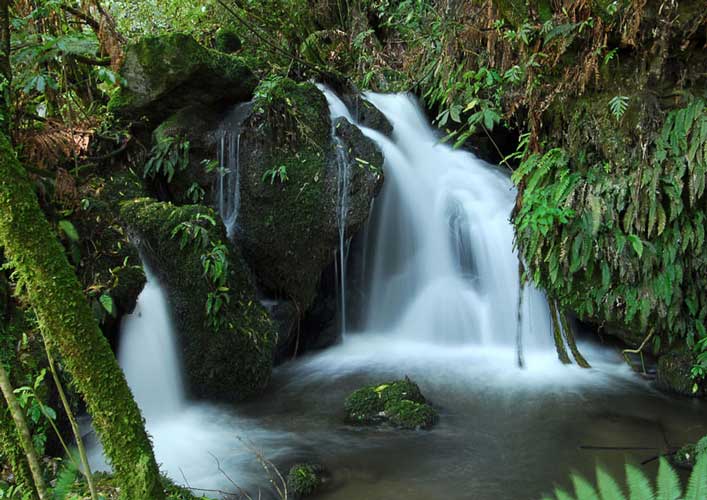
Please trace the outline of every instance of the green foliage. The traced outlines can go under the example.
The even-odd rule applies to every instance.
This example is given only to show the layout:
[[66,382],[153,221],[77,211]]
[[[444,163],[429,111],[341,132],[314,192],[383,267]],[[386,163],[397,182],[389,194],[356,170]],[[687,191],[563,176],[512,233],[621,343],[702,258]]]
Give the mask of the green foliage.
[[287,165],[280,165],[280,166],[269,169],[265,171],[262,177],[262,182],[266,182],[269,178],[271,186],[277,177],[282,185],[288,180],[287,171]]
[[528,156],[512,177],[520,189],[521,204],[514,218],[517,234],[517,244],[531,272],[532,279],[560,299],[563,306],[572,309],[585,318],[600,318],[622,325],[626,330],[644,332],[650,328],[656,330],[654,349],[680,340],[697,349],[698,361],[694,376],[702,377],[707,366],[705,324],[707,316],[703,269],[707,262],[707,246],[705,242],[705,176],[707,172],[707,116],[704,99],[694,98],[685,107],[668,112],[661,129],[647,149],[648,158],[641,166],[630,169],[618,162],[608,168],[604,159],[591,163],[580,154],[569,160],[569,153],[559,149]]
[[39,455],[43,455],[48,436],[49,429],[53,426],[56,419],[56,412],[51,408],[43,404],[38,396],[38,392],[44,381],[46,374],[46,370],[42,368],[32,385],[19,387],[14,390],[20,405],[25,412],[29,423],[31,424],[34,431],[32,437],[34,445]]
[[698,459],[690,477],[684,494],[678,475],[665,458],[661,457],[659,467],[657,479],[657,485],[655,489],[650,481],[639,468],[631,465],[626,465],[626,479],[628,487],[628,497],[612,477],[600,467],[596,468],[598,491],[585,479],[576,473],[571,476],[574,488],[574,496],[570,495],[558,488],[555,489],[554,496],[544,496],[546,500],[614,500],[702,500],[707,494],[707,454],[702,454]]
[[228,249],[222,241],[212,241],[210,230],[216,226],[216,220],[211,216],[199,213],[195,216],[193,220],[180,222],[171,230],[171,237],[179,240],[180,248],[184,249],[187,245],[192,244],[202,254],[200,259],[203,271],[203,276],[209,286],[209,290],[205,305],[206,315],[211,326],[217,329],[226,321],[224,315],[220,314],[224,306],[230,302],[230,296],[227,284],[229,271],[228,260]]
[[189,165],[189,141],[173,136],[164,136],[159,138],[152,148],[149,158],[145,165],[143,175],[144,177],[153,179],[158,176],[164,176],[169,183],[177,171],[185,170]]

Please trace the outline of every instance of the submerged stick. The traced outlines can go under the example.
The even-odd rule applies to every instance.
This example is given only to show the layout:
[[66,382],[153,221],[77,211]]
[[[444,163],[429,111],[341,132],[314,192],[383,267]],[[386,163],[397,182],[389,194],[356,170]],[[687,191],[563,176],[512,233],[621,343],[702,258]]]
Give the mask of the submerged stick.
[[564,364],[570,364],[571,362],[563,340],[560,327],[557,308],[555,301],[550,300],[548,303],[550,310],[552,322],[553,337],[559,360]]
[[591,366],[582,355],[579,351],[575,341],[574,334],[569,326],[569,322],[567,321],[567,317],[564,313],[560,313],[559,317],[560,317],[561,324],[565,339],[575,360],[580,367],[585,368],[591,368]]

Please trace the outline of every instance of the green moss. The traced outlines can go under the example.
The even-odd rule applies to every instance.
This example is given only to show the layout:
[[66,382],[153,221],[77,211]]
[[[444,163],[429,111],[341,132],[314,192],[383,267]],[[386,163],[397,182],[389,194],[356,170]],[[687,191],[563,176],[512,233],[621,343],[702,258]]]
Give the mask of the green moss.
[[369,425],[389,421],[392,425],[404,429],[428,429],[437,421],[437,413],[426,401],[416,384],[407,378],[405,379],[362,388],[355,391],[346,399],[345,405],[346,420],[350,423],[360,425]]
[[320,488],[323,482],[322,477],[322,467],[312,464],[297,464],[290,468],[287,478],[287,485],[288,493],[292,494],[294,498],[303,498],[313,494]]
[[418,429],[427,429],[433,426],[438,418],[438,414],[433,408],[426,404],[404,399],[390,401],[385,408],[385,412],[390,422],[395,426],[400,428],[413,430]]
[[173,320],[178,332],[187,383],[193,395],[206,398],[233,401],[259,393],[269,381],[276,330],[266,311],[257,300],[248,269],[236,247],[228,247],[229,274],[226,281],[230,300],[219,313],[219,326],[212,325],[206,313],[206,303],[210,285],[204,276],[201,261],[203,250],[191,242],[181,246],[179,237],[173,236],[174,228],[185,222],[204,228],[210,242],[228,242],[222,225],[212,226],[207,220],[218,220],[212,209],[196,205],[176,206],[146,198],[124,202],[121,209],[121,216],[125,225],[139,238],[144,256],[152,270],[166,287],[173,314]]

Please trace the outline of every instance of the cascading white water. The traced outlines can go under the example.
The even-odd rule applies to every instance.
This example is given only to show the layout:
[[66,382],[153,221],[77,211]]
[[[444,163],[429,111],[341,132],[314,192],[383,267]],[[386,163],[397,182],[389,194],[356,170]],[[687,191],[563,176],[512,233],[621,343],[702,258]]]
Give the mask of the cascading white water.
[[175,343],[168,305],[164,293],[156,279],[146,268],[147,283],[140,295],[134,312],[123,319],[121,341],[119,353],[119,363],[123,370],[137,402],[146,418],[151,419],[158,419],[162,416],[170,416],[182,409],[185,399],[178,353]]
[[[468,153],[442,144],[414,99],[407,95],[385,95],[369,93],[365,97],[384,114],[395,128],[391,139],[363,126],[362,131],[379,145],[385,157],[385,184],[372,217],[370,232],[370,273],[368,278],[369,304],[365,312],[365,330],[438,344],[478,344],[490,346],[515,346],[519,333],[526,348],[551,346],[551,326],[549,313],[544,296],[531,286],[525,286],[520,303],[519,262],[513,247],[513,228],[509,219],[515,197],[515,189],[505,173]],[[355,122],[342,101],[329,90],[323,88],[333,117],[343,116]],[[518,315],[519,302],[523,309]]]

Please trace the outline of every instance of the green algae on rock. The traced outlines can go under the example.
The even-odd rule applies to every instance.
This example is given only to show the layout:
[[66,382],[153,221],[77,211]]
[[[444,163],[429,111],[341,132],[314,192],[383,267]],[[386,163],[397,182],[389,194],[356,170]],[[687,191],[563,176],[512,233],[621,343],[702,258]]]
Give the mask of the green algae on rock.
[[408,378],[405,379],[364,387],[355,391],[346,399],[345,404],[346,422],[358,425],[368,425],[389,422],[394,426],[403,429],[429,429],[436,423],[438,416],[436,410],[429,405],[417,385]]
[[307,463],[300,463],[291,467],[288,473],[286,481],[288,493],[292,495],[294,499],[301,499],[309,496],[316,492],[323,485],[323,469],[320,465]]

